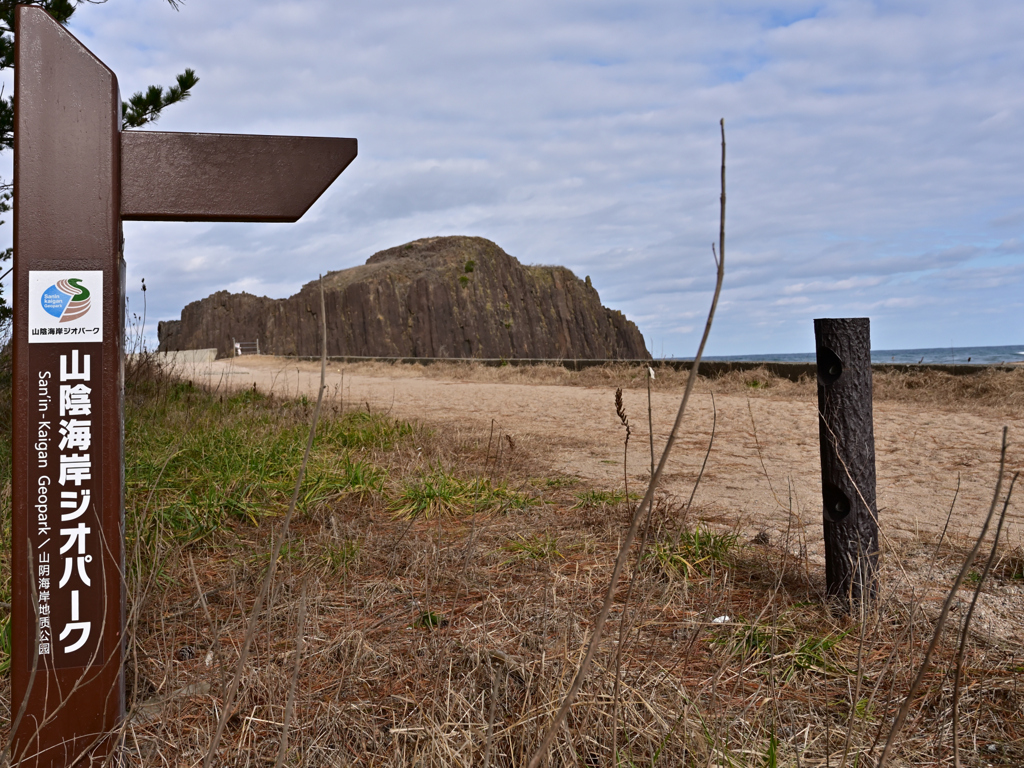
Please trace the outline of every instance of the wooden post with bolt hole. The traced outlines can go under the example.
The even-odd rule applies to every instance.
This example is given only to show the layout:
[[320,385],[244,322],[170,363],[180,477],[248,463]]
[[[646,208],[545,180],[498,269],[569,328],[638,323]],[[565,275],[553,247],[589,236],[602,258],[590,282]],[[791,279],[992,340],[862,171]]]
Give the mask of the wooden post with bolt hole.
[[872,402],[872,374],[870,354],[870,325],[868,318],[816,319],[814,323],[816,346],[819,433],[826,561],[826,591],[845,611],[860,601],[873,599],[877,593],[878,523]]
[[11,740],[6,758],[16,765],[37,767],[120,764],[117,753],[125,706],[123,669],[125,638],[123,406],[124,275],[121,220],[242,221],[296,221],[357,155],[355,139],[246,136],[149,132],[122,133],[118,85],[114,73],[39,7],[18,6],[16,20],[14,215],[14,308]]

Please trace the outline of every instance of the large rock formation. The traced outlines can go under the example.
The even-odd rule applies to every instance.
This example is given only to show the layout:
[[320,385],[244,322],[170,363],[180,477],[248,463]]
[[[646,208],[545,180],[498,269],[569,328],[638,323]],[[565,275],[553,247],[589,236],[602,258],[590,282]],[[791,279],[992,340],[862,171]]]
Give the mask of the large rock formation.
[[[374,254],[364,265],[324,275],[328,355],[458,358],[508,358],[646,359],[650,357],[639,329],[620,312],[603,307],[590,279],[580,280],[566,267],[525,266],[487,239],[472,237],[441,237],[422,239]],[[216,347],[221,355],[231,355],[232,341],[258,341],[262,354],[314,356],[320,353],[319,282],[313,280],[292,297],[280,300],[222,291],[184,307],[179,321],[160,322],[158,329],[161,351]]]

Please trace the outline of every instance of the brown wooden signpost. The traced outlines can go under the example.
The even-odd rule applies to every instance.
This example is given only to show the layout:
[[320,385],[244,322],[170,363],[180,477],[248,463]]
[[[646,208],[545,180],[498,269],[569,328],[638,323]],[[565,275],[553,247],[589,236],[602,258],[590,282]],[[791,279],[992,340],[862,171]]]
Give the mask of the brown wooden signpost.
[[112,755],[125,708],[123,672],[125,623],[123,417],[124,277],[121,220],[238,221],[296,221],[357,155],[355,139],[121,132],[120,99],[116,75],[40,8],[20,6],[16,15],[14,283],[14,368],[12,602],[12,763],[28,766],[98,765]]

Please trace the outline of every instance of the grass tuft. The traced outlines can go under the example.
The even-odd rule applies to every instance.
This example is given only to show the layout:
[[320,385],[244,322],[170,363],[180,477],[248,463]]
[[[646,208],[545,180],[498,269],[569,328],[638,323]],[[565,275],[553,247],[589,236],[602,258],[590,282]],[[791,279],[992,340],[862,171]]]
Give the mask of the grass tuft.
[[[626,494],[621,491],[605,491],[588,489],[574,494],[576,502],[571,508],[573,509],[590,508],[602,508],[612,506],[616,506],[625,502],[627,498]],[[629,499],[636,499],[635,495],[631,494]]]
[[539,532],[527,537],[516,534],[516,539],[504,545],[503,549],[514,555],[504,562],[530,560],[544,560],[554,558],[565,558],[559,549],[557,536],[546,532]]
[[699,525],[692,530],[683,530],[679,535],[652,541],[648,546],[643,559],[655,565],[656,569],[671,580],[689,578],[694,574],[708,575],[716,566],[728,566],[730,556],[738,541],[738,536],[733,533],[715,531],[705,525]]
[[434,470],[405,482],[389,506],[396,517],[410,519],[463,515],[480,512],[506,511],[525,508],[534,502],[523,494],[510,490],[505,482],[493,482],[487,478],[463,479],[439,469]]
[[[160,529],[182,543],[204,541],[230,523],[258,525],[262,518],[284,511],[302,454],[308,407],[299,401],[281,401],[247,388],[225,398],[199,389],[187,382],[173,382],[159,396],[147,397],[136,390],[126,409],[126,511],[130,519],[150,505],[158,523],[145,529],[147,536]],[[326,419],[318,432],[298,509],[308,512],[349,493],[361,496],[382,492],[387,473],[360,454],[392,450],[415,434],[415,426],[380,415],[353,412],[336,419]]]

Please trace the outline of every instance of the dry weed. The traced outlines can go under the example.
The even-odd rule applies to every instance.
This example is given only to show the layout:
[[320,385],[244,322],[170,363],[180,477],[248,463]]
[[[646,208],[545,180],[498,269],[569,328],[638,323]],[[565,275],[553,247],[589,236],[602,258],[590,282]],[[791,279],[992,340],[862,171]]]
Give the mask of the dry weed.
[[[282,552],[277,581],[262,610],[218,755],[221,766],[273,765],[281,747],[293,679],[295,686],[284,765],[309,766],[523,766],[572,682],[632,504],[621,496],[579,506],[581,494],[616,492],[549,474],[541,446],[503,440],[500,430],[435,432],[378,414],[353,415],[353,404],[328,400],[309,475],[330,478],[329,468],[364,464],[382,473],[379,485],[357,492],[332,487],[300,508]],[[910,542],[884,552],[879,603],[864,617],[833,617],[825,606],[822,568],[809,561],[801,529],[774,536],[718,526],[698,508],[660,497],[650,523],[648,555],[626,572],[633,590],[626,616],[616,607],[593,669],[550,753],[548,765],[838,766],[871,764],[916,673],[944,596],[970,542],[944,537],[933,568],[911,568]],[[130,541],[142,547],[131,567],[126,765],[200,765],[222,712],[223,692],[240,652],[265,569],[274,523],[285,504],[272,496],[262,515],[228,514],[204,537],[179,537],[167,526],[146,537],[162,509],[141,515],[142,502],[153,488],[166,488],[176,470],[173,458],[161,478],[129,475]],[[980,630],[965,644],[958,702],[965,766],[1024,765],[1024,646]],[[154,375],[148,386],[129,392],[129,409],[201,432],[246,427],[253,442],[290,432],[301,447],[309,404],[269,397],[228,399]],[[951,718],[959,626],[951,618],[911,707],[892,765],[939,765],[951,763]],[[504,485],[530,503],[489,506],[439,518],[395,519],[391,508],[402,487],[427,472]],[[1021,550],[1007,546],[995,562],[983,598],[1009,599],[1021,593]],[[750,387],[748,374],[720,378],[714,386],[788,397],[814,385],[762,379],[764,386]],[[9,681],[0,678],[0,717],[10,724]],[[620,376],[619,385],[647,386],[627,370],[588,373]],[[614,701],[616,656],[622,658],[618,701]],[[181,448],[163,445],[160,462]]]

